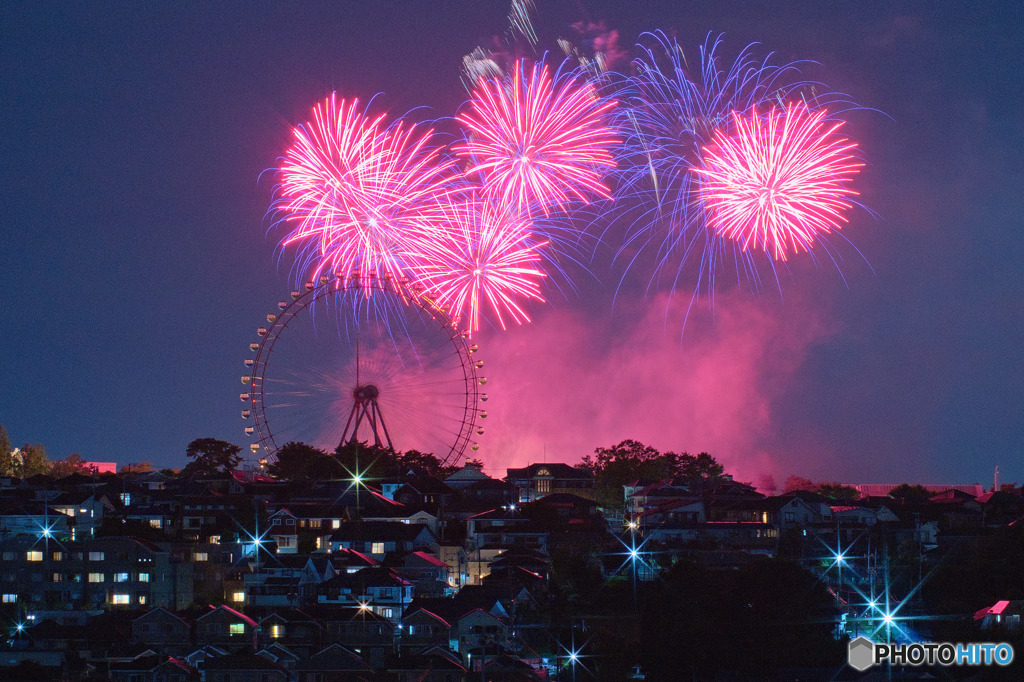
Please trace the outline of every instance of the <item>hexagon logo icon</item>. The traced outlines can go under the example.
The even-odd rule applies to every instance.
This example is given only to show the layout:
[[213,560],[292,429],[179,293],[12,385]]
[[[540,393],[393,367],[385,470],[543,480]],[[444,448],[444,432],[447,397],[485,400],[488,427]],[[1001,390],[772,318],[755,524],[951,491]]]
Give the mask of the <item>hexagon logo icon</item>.
[[863,636],[861,636],[849,642],[848,649],[848,662],[850,666],[859,671],[863,671],[875,664],[874,655],[874,645],[872,641]]

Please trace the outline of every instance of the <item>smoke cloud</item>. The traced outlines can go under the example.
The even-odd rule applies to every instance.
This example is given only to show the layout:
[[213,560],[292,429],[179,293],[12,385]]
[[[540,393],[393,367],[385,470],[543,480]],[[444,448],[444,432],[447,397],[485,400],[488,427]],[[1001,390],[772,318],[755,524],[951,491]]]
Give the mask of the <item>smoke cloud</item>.
[[488,417],[479,455],[491,473],[504,475],[505,469],[543,461],[575,463],[595,449],[630,437],[664,450],[712,453],[739,480],[758,482],[771,473],[779,480],[800,468],[788,454],[771,451],[776,435],[772,412],[812,346],[834,332],[825,312],[817,305],[733,293],[716,296],[713,308],[705,302],[694,304],[684,331],[680,328],[689,299],[663,295],[631,305],[618,301],[615,314],[598,315],[549,307],[531,324],[481,338]]

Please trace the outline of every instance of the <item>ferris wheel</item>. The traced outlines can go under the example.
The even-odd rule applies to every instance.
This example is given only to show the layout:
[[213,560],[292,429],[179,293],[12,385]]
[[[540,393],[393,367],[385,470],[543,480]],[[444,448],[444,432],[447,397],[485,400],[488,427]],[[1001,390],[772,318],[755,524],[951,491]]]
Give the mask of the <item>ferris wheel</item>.
[[324,276],[291,293],[291,300],[278,302],[278,312],[267,316],[267,324],[257,330],[259,340],[248,345],[252,355],[244,360],[249,373],[242,375],[245,431],[253,440],[250,446],[253,461],[272,457],[287,442],[300,441],[332,453],[339,445],[360,442],[400,451],[415,450],[434,455],[445,464],[456,464],[468,448],[477,449],[476,437],[484,433],[477,421],[487,415],[478,405],[488,397],[480,390],[487,380],[478,374],[484,363],[475,357],[478,348],[454,324],[448,314],[429,299],[388,278],[347,278]]

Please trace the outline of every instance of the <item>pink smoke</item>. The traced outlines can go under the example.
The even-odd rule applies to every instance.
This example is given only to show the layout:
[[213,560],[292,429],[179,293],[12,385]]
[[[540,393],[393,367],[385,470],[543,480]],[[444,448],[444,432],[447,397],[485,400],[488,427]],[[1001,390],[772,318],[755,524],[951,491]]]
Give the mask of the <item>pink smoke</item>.
[[792,462],[796,454],[769,452],[774,433],[773,406],[786,389],[810,347],[833,332],[818,302],[813,305],[741,293],[717,295],[713,310],[705,303],[695,304],[682,337],[678,333],[689,299],[680,295],[669,301],[663,296],[639,304],[632,310],[620,300],[615,314],[599,317],[552,306],[538,314],[533,324],[480,338],[488,395],[486,429],[479,455],[492,475],[505,475],[505,469],[543,461],[576,463],[596,448],[632,438],[665,450],[712,453],[739,480],[758,482],[770,473],[778,480],[802,468]]

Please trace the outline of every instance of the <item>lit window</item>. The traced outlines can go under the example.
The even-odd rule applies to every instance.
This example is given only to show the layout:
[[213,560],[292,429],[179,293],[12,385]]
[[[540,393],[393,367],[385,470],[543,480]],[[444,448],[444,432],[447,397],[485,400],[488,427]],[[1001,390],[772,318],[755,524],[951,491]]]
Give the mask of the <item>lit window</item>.
[[275,624],[270,626],[270,636],[273,638],[279,638],[283,637],[284,633],[284,626],[279,624]]
[[385,550],[383,542],[373,542],[371,546],[371,554],[383,554]]
[[2,596],[2,603],[17,603],[17,594],[5,593]]
[[52,555],[54,561],[61,561],[63,558],[63,554],[59,551],[55,551]]
[[32,550],[27,552],[27,561],[32,562],[39,562],[43,560],[43,552],[41,551]]
[[193,560],[196,562],[203,562],[208,561],[208,552],[195,552],[193,555]]
[[229,635],[238,635],[245,634],[245,627],[244,623],[231,623],[229,627]]
[[146,595],[139,595],[138,600],[139,598],[139,603],[140,605],[144,605],[147,603],[147,599]]
[[141,582],[149,582],[150,580],[150,574],[145,572],[142,572],[138,574],[138,581]]
[[120,498],[122,502],[125,506],[131,506],[131,493],[125,492],[120,494]]
[[57,583],[62,582],[63,577],[61,573],[57,572],[52,574],[52,582]]
[[332,522],[332,528],[335,529],[339,529],[341,525],[341,520],[339,519],[333,519]]
[[100,552],[92,551],[94,552],[89,552],[88,559],[90,561],[103,561],[105,557],[104,552]]
[[130,573],[115,573],[112,580],[116,583],[127,582],[130,580]]
[[232,593],[232,600],[235,602],[244,602],[245,598],[245,591],[237,591]]
[[162,519],[150,519],[149,522],[150,527],[157,529],[162,529]]
[[100,583],[104,582],[104,573],[89,573],[88,578],[88,582],[93,583]]
[[114,594],[111,599],[113,604],[118,605],[126,605],[131,603],[130,594]]

